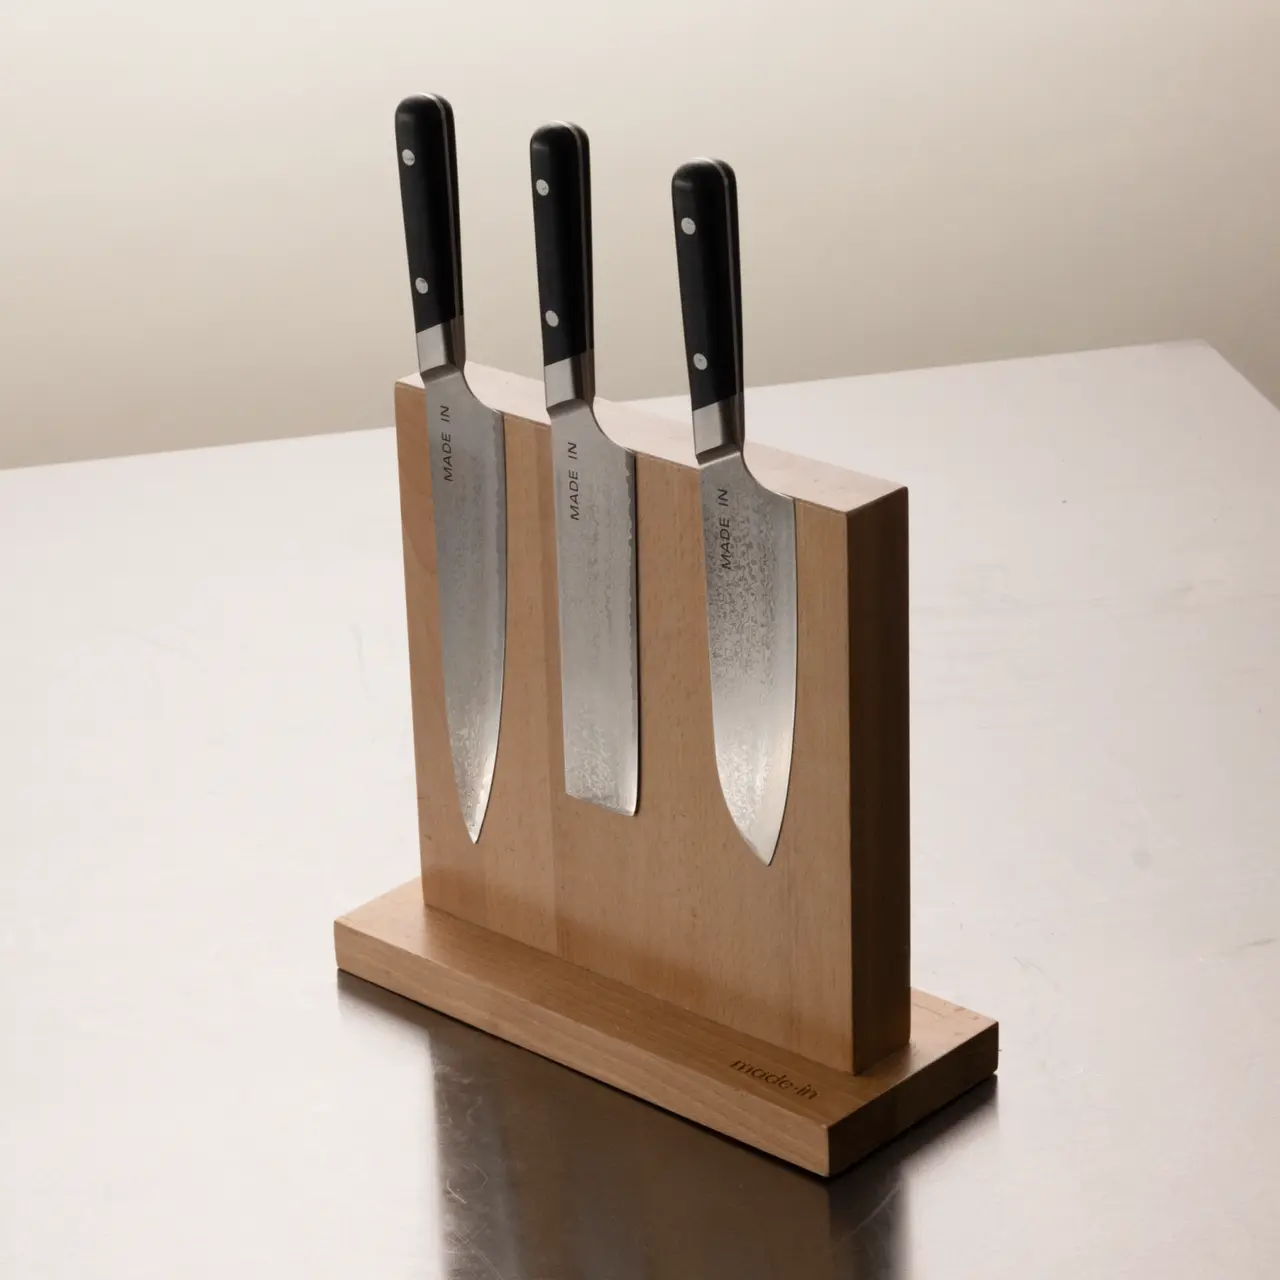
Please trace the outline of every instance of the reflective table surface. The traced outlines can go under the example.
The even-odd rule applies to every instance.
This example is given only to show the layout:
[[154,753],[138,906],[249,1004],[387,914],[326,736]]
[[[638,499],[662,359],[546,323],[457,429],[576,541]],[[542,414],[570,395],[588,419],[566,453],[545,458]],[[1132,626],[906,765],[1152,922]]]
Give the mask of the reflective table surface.
[[1000,1076],[828,1184],[333,970],[331,918],[415,874],[414,793],[393,436],[384,431],[0,473],[0,1269],[2,1277],[398,1277],[521,1280],[688,1277],[1276,1277],[1280,1268],[1280,414],[1206,346],[1182,344],[752,391],[749,436],[909,483],[912,499],[914,982],[1002,1020]]

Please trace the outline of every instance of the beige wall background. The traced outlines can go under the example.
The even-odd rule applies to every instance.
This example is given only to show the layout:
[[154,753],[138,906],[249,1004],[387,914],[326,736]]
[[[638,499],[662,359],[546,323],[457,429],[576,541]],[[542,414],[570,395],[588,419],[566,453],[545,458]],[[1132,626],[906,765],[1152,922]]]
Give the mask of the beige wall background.
[[612,398],[671,393],[684,384],[668,192],[671,170],[691,154],[718,154],[734,162],[740,182],[748,382],[763,383],[1187,336],[1207,338],[1273,398],[1280,398],[1280,6],[1273,0],[780,0],[754,4],[715,0],[509,0],[489,3],[118,0],[4,0],[0,27],[0,466],[387,424],[391,381],[414,364],[392,133],[393,105],[407,92],[440,91],[453,100],[458,124],[466,309],[471,357],[533,374],[540,364],[526,151],[529,132],[546,118],[572,118],[589,129],[593,149],[599,382]]

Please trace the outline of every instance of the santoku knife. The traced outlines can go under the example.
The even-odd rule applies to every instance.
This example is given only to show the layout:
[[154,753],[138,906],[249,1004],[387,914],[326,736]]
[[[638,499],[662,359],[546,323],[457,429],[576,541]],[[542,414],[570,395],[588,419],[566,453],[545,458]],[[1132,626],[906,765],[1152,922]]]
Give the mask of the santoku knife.
[[466,828],[473,843],[479,837],[491,790],[500,724],[506,628],[506,520],[504,430],[501,415],[478,402],[466,382],[455,137],[451,106],[438,95],[406,98],[396,109],[395,130],[419,366],[425,388],[434,521],[445,704],[454,774]]
[[551,423],[559,609],[565,786],[568,794],[626,815],[635,814],[638,796],[639,752],[635,457],[604,434],[593,413],[594,385],[593,311],[588,138],[578,126],[558,122],[538,129],[532,137],[530,155],[546,400]]
[[699,159],[681,166],[673,176],[672,191],[679,278],[696,456],[699,462],[714,737],[719,777],[726,804],[741,834],[764,863],[772,862],[787,800],[794,733],[797,647],[795,520],[793,501],[759,485],[744,460],[743,362],[736,182],[732,169],[722,161]]

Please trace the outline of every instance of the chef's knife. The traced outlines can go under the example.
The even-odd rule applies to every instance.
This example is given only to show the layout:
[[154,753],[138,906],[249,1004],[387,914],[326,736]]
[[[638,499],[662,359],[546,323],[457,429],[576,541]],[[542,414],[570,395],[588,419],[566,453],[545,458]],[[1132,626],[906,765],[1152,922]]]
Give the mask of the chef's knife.
[[793,502],[759,485],[744,462],[743,364],[736,182],[732,169],[722,161],[699,159],[681,166],[673,176],[672,191],[679,278],[696,454],[699,463],[714,734],[718,771],[725,802],[740,832],[762,861],[770,864],[775,852],[787,800],[794,733],[797,647],[795,520]]
[[506,622],[506,521],[504,431],[501,415],[480,403],[466,383],[456,155],[452,109],[439,95],[406,98],[396,109],[395,130],[419,366],[425,388],[433,504],[445,703],[454,774],[466,828],[473,843],[478,839],[489,799],[496,756],[502,696]]
[[568,794],[625,815],[633,815],[637,807],[639,762],[635,457],[604,434],[593,415],[594,367],[589,155],[586,133],[575,125],[554,122],[537,130],[531,139],[530,156],[546,399],[551,423],[559,609],[565,783]]

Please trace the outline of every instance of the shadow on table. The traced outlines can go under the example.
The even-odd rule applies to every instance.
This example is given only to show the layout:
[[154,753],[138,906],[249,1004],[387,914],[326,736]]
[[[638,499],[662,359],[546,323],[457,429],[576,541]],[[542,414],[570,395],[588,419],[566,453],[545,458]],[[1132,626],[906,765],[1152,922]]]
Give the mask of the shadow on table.
[[907,1280],[909,1239],[906,1170],[917,1150],[952,1137],[994,1111],[995,1082],[991,1079],[834,1181],[811,1176],[599,1083],[341,972],[338,998],[420,1027],[434,1087],[434,1133],[405,1138],[434,1142],[450,1280],[652,1280],[777,1277]]

